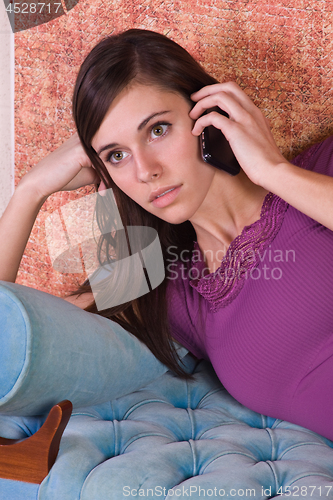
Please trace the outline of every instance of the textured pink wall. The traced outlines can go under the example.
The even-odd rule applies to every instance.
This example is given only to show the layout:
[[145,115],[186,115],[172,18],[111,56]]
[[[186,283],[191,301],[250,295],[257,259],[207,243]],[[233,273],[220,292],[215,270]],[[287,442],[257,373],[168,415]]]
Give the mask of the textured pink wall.
[[[255,0],[251,1],[209,0],[117,0],[111,1],[81,0],[67,15],[33,29],[15,34],[15,74],[16,182],[37,162],[75,132],[71,115],[71,96],[76,74],[84,57],[100,38],[107,34],[132,27],[145,28],[162,32],[187,48],[219,81],[236,80],[261,109],[270,120],[275,138],[283,153],[289,158],[307,146],[333,133],[332,110],[332,38],[333,23],[332,2],[323,0]],[[64,275],[52,269],[45,242],[44,219],[51,211],[78,196],[78,193],[57,193],[47,200],[38,218],[21,265],[18,282],[55,294],[60,295],[83,279],[83,275]]]

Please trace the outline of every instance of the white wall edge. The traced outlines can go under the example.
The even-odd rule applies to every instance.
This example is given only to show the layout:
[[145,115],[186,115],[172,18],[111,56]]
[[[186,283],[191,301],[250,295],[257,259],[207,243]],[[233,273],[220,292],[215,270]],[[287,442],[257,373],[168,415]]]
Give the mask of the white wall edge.
[[1,216],[9,201],[14,191],[14,153],[15,149],[14,138],[14,44],[14,37],[5,8],[4,2],[2,0],[0,3],[0,97],[0,216]]

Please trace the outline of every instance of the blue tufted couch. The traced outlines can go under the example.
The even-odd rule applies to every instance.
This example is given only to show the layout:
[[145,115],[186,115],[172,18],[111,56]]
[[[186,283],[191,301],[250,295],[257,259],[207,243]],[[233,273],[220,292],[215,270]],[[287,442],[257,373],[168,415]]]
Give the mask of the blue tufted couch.
[[242,406],[227,393],[206,361],[198,361],[181,348],[180,354],[188,371],[194,374],[194,381],[184,381],[172,375],[137,339],[109,320],[88,313],[56,297],[15,284],[0,282],[0,436],[13,439],[27,438],[41,427],[51,406],[66,398],[73,402],[74,410],[62,437],[59,454],[55,463],[41,484],[0,479],[0,500],[114,500],[140,498],[192,498],[252,498],[259,499],[289,497],[318,499],[333,498],[333,443],[311,431],[290,423],[258,414]]

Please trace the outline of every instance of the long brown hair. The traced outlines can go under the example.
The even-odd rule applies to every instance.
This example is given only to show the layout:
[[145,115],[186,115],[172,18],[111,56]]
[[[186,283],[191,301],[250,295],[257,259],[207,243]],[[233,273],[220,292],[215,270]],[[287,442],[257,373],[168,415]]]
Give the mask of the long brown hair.
[[[189,221],[176,225],[168,223],[147,212],[118,188],[112,180],[104,164],[92,147],[91,143],[115,97],[130,84],[134,82],[146,85],[153,85],[165,90],[176,92],[192,103],[190,95],[204,86],[218,82],[202,68],[185,49],[162,34],[146,30],[132,29],[118,34],[109,36],[98,43],[85,59],[78,74],[73,97],[73,115],[81,142],[94,167],[107,188],[112,188],[124,228],[131,226],[146,226],[154,228],[158,233],[164,259],[171,244],[178,254],[185,249],[192,251],[196,237],[193,227]],[[180,365],[168,326],[168,316],[166,295],[168,272],[166,267],[166,279],[154,290],[130,302],[99,311],[94,303],[85,309],[101,315],[118,323],[146,344],[158,359],[180,376],[186,376]],[[111,261],[115,253],[119,258],[120,244],[117,235],[118,231],[105,231],[112,226],[111,213],[98,195],[96,209],[97,219],[102,235],[98,245],[99,261],[101,265]],[[88,280],[74,293],[84,293],[92,291]],[[110,290],[117,286],[116,277],[108,280]]]

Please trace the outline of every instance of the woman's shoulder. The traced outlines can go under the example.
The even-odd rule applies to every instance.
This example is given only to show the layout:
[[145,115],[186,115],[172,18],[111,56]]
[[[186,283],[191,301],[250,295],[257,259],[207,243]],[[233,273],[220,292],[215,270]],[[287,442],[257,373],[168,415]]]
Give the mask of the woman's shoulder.
[[302,168],[333,177],[333,136],[329,136],[329,137],[322,141],[313,145],[302,152],[294,158],[291,162],[297,166]]

